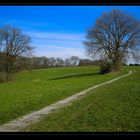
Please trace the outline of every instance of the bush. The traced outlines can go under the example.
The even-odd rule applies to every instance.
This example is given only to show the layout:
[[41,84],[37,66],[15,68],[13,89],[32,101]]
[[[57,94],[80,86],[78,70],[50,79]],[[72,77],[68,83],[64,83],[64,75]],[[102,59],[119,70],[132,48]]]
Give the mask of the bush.
[[6,82],[6,73],[4,72],[0,72],[0,83],[5,82]]
[[103,74],[108,73],[112,71],[112,67],[110,63],[106,62],[105,62],[101,64],[100,69],[100,73]]

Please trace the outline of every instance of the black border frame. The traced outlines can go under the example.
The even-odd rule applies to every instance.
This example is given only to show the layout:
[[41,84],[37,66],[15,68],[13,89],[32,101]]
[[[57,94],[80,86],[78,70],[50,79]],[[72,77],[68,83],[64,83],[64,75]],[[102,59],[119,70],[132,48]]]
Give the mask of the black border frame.
[[[46,0],[46,3],[44,0],[37,2],[37,0],[12,0],[0,0],[0,6],[95,6],[134,6],[140,6],[140,1],[138,4],[138,0],[134,0],[126,2],[122,0],[120,2],[116,0],[86,0],[86,2],[84,2],[81,0],[81,2],[79,2],[75,0],[74,2],[67,0],[63,1],[61,0],[57,1],[51,0]],[[58,138],[58,137],[62,139],[62,138],[66,138],[69,137],[70,139],[74,137],[76,138],[80,136],[80,137],[88,139],[87,138],[88,136],[95,137],[101,137],[110,138],[110,136],[116,138],[125,137],[130,138],[140,136],[140,132],[0,132],[0,138],[2,137],[7,138],[11,138],[16,136],[19,140],[19,135],[21,139],[22,138],[39,138],[43,136],[48,137],[54,138],[54,137]]]

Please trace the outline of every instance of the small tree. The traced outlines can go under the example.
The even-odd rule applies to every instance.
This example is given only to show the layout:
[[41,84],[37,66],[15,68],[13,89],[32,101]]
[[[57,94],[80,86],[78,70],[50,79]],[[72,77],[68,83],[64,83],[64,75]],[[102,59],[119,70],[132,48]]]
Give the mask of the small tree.
[[75,66],[79,64],[79,60],[80,60],[78,56],[72,56],[70,57],[71,65],[74,66]]
[[57,59],[56,57],[56,62],[55,66],[57,67],[61,67],[64,66],[64,60],[62,58],[58,57]]
[[48,61],[49,67],[55,67],[56,62],[56,58],[55,57],[52,57],[48,58]]
[[112,11],[108,13],[104,13],[101,17],[97,19],[95,26],[90,28],[87,33],[87,39],[85,42],[85,47],[88,54],[88,55],[92,56],[96,56],[100,57],[101,56],[106,56],[104,57],[107,61],[107,64],[111,65],[111,70],[119,70],[123,62],[127,56],[131,54],[135,56],[137,50],[140,43],[140,21],[135,18],[135,17],[123,12],[124,11],[118,10],[112,10]]
[[70,58],[66,58],[64,62],[64,65],[67,66],[71,66],[71,62]]
[[6,25],[0,28],[0,49],[2,56],[3,54],[4,67],[4,71],[5,71],[7,75],[6,77],[6,81],[10,80],[11,75],[13,70],[13,66],[15,61],[18,56],[30,54],[33,48],[33,47],[30,46],[31,39],[30,38],[28,35],[22,33],[20,29],[12,27],[10,25]]

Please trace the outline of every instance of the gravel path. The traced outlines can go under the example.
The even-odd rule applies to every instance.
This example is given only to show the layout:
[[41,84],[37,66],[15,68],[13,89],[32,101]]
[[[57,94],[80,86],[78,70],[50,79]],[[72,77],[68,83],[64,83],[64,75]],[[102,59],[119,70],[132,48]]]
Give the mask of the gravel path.
[[33,124],[37,122],[42,118],[48,114],[52,111],[60,108],[69,104],[73,101],[77,99],[81,96],[83,96],[88,92],[94,89],[102,86],[113,82],[119,79],[129,75],[133,73],[130,70],[129,73],[119,77],[113,79],[100,84],[96,85],[85,90],[71,96],[59,101],[44,108],[38,111],[35,111],[30,114],[28,114],[22,117],[12,121],[8,123],[6,123],[2,125],[0,125],[0,132],[18,132],[22,129],[28,126],[29,125]]

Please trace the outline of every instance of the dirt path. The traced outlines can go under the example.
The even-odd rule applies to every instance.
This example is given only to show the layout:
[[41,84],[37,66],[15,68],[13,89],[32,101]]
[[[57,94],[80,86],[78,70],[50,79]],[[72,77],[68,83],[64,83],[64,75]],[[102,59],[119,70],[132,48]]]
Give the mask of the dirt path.
[[113,82],[119,79],[129,75],[133,73],[130,70],[129,73],[119,77],[113,79],[100,84],[94,86],[78,93],[66,98],[66,99],[61,100],[42,109],[38,111],[34,111],[33,113],[29,114],[26,115],[22,117],[12,121],[8,123],[6,123],[2,125],[0,125],[0,132],[18,132],[22,129],[26,127],[31,124],[38,122],[42,117],[47,115],[48,114],[52,111],[60,108],[69,104],[73,101],[77,99],[79,99],[80,96],[83,96],[88,92],[94,89],[102,86]]

